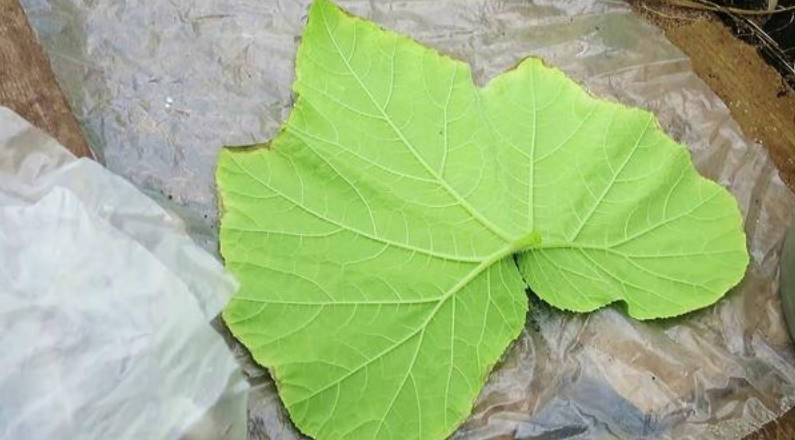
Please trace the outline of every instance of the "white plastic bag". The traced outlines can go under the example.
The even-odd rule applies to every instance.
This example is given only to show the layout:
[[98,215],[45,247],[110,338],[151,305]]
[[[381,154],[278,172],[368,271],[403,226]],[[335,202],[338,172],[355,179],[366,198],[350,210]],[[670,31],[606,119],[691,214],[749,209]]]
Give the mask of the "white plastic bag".
[[[244,438],[246,420],[246,386],[231,352],[209,323],[236,288],[236,284],[215,259],[191,242],[179,221],[131,185],[92,160],[74,158],[67,150],[9,110],[0,106],[0,329],[0,439],[113,439]],[[203,419],[210,410],[211,420]]]

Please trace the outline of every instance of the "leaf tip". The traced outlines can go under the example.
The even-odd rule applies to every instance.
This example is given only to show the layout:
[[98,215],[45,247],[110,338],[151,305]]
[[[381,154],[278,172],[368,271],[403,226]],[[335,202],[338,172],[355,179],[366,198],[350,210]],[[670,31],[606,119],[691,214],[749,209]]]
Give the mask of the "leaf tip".
[[341,15],[346,13],[343,9],[333,2],[329,0],[314,0],[309,8],[308,16],[310,22],[314,17],[319,16],[324,17],[326,13],[333,13]]

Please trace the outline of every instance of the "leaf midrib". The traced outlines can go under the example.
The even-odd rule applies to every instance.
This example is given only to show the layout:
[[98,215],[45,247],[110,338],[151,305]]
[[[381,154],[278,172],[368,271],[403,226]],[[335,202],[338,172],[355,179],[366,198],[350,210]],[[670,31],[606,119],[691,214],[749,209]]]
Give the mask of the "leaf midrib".
[[323,26],[338,55],[356,82],[367,96],[371,103],[381,114],[384,119],[417,161],[426,171],[432,177],[468,212],[480,223],[490,231],[507,243],[513,242],[514,237],[492,222],[479,212],[473,206],[448,184],[446,180],[433,169],[422,157],[410,141],[405,136],[401,129],[397,126],[389,115],[376,100],[368,88],[367,88],[342,51],[328,24],[326,17],[325,12],[320,12],[323,19]]
[[[484,257],[469,257],[430,250],[412,245],[407,243],[403,243],[369,233],[360,229],[352,227],[348,225],[321,214],[295,199],[278,190],[259,178],[245,167],[233,155],[229,155],[231,159],[240,170],[279,197],[284,199],[312,216],[353,233],[380,243],[405,249],[414,252],[446,260],[467,263],[477,263],[482,261]],[[254,229],[247,229],[248,232],[258,232]]]

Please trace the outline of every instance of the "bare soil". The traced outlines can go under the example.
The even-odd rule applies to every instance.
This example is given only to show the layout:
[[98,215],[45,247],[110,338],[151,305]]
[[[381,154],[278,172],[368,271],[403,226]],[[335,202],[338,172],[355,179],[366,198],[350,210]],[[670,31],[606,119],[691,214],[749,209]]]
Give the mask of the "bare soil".
[[763,145],[769,152],[783,180],[795,191],[795,92],[783,79],[779,72],[766,62],[755,47],[736,37],[714,14],[672,7],[657,1],[631,0],[631,4],[647,19],[661,28],[667,37],[671,41],[690,57],[695,72],[719,95],[729,108],[733,117],[740,125],[745,135]]

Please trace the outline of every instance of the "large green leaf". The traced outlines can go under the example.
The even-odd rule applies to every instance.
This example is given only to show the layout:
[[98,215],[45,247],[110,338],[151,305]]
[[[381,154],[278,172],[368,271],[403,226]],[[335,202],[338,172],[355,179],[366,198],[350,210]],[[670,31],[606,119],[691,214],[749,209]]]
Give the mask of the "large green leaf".
[[221,249],[228,268],[239,278],[242,288],[223,313],[226,323],[259,363],[270,368],[294,423],[305,433],[324,439],[438,439],[450,434],[466,416],[491,368],[523,325],[527,308],[526,283],[547,302],[561,308],[585,312],[621,300],[630,315],[641,319],[676,315],[711,304],[741,279],[748,259],[737,204],[726,190],[696,174],[686,149],[665,136],[651,113],[592,98],[562,73],[530,58],[480,89],[474,86],[468,66],[348,14],[324,0],[312,6],[297,57],[294,109],[279,135],[266,147],[221,152],[217,175],[222,200]]

